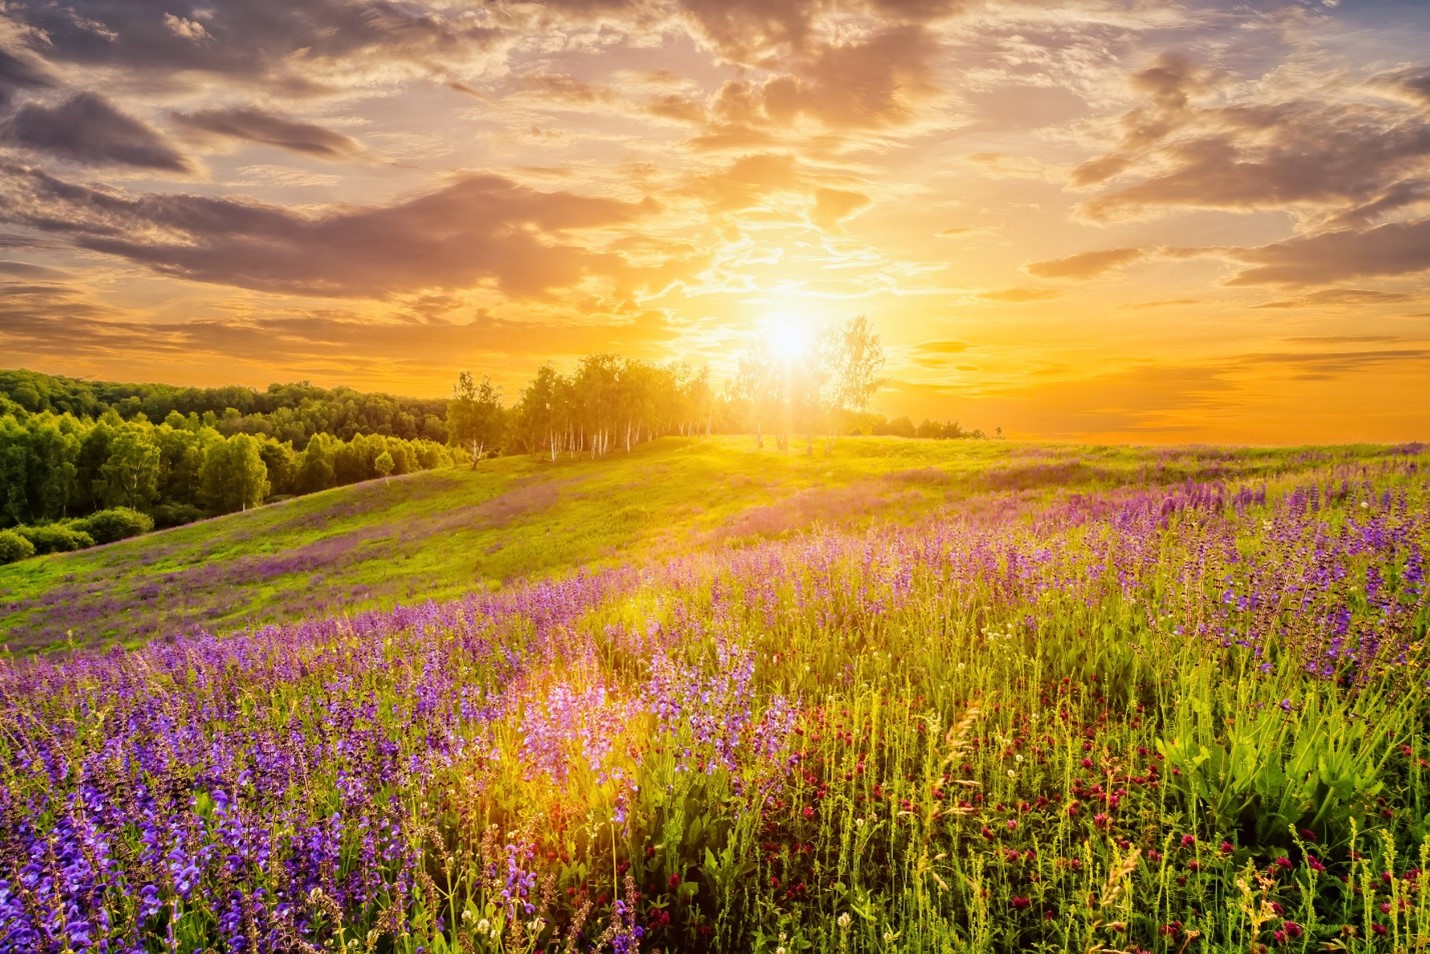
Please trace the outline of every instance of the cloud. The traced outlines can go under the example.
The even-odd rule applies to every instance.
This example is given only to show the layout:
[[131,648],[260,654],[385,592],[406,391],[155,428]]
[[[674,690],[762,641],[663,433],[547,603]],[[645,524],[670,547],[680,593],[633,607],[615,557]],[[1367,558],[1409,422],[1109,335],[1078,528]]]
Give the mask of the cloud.
[[611,89],[588,82],[564,73],[535,72],[521,78],[521,87],[528,93],[550,101],[584,107],[602,103],[610,103],[616,99],[615,92]]
[[1380,75],[1374,79],[1370,85],[1374,88],[1425,107],[1430,107],[1430,67],[1418,66]]
[[[138,315],[100,302],[80,288],[60,283],[11,284],[0,284],[0,350],[64,363],[69,367],[153,366],[169,372],[186,364],[198,370],[201,379],[216,366],[256,365],[271,375],[295,374],[341,357],[341,364],[333,369],[339,380],[349,380],[366,366],[441,378],[473,357],[520,359],[529,366],[555,356],[578,355],[613,349],[629,355],[659,354],[680,332],[658,311],[638,311],[621,321],[604,314],[578,321],[561,319],[515,320],[484,314],[458,321],[402,313],[397,320],[373,320],[345,310],[301,311],[155,324]],[[451,298],[435,303],[436,312],[462,310],[460,301]],[[405,302],[414,313],[426,311],[427,297]]]
[[1180,298],[1182,299],[1171,299],[1155,300],[1138,303],[1128,306],[1137,309],[1149,309],[1167,307],[1176,307],[1203,304],[1199,299]]
[[942,369],[972,348],[971,343],[955,340],[936,340],[922,342],[911,349],[913,354],[910,359],[912,363],[921,367],[933,369]]
[[1362,351],[1261,353],[1242,355],[1236,361],[1240,364],[1263,367],[1281,367],[1289,370],[1295,380],[1327,380],[1347,374],[1366,371],[1387,366],[1404,365],[1424,365],[1430,373],[1430,349],[1405,348]]
[[910,24],[889,28],[863,41],[824,47],[794,73],[776,77],[762,85],[761,96],[764,111],[774,123],[787,123],[802,115],[836,128],[874,128],[903,122],[912,118],[916,104],[936,91],[930,83],[930,63],[939,49],[935,36],[922,26]]
[[11,51],[0,45],[0,109],[6,108],[15,90],[42,89],[53,87],[55,83],[47,68],[35,57],[25,52]]
[[1086,252],[1054,260],[1034,262],[1025,265],[1025,271],[1038,278],[1051,279],[1065,278],[1076,279],[1087,279],[1142,259],[1149,255],[1146,249],[1125,247]]
[[1251,265],[1230,280],[1231,285],[1279,284],[1318,286],[1362,277],[1407,275],[1430,270],[1430,218],[1411,222],[1393,222],[1362,231],[1343,229],[1290,239],[1232,253],[1233,257]]
[[737,212],[755,207],[771,194],[801,190],[805,183],[795,156],[782,153],[753,153],[734,160],[724,168],[697,178],[686,187],[686,191],[701,198],[713,212]]
[[552,289],[573,287],[590,273],[627,283],[652,281],[671,272],[671,261],[638,269],[619,256],[563,241],[565,232],[626,224],[655,210],[654,203],[634,204],[557,192],[537,192],[495,175],[469,175],[437,191],[382,206],[339,206],[320,214],[236,199],[176,194],[127,195],[69,183],[42,172],[12,166],[1,169],[12,188],[0,200],[9,221],[61,237],[78,247],[126,258],[169,276],[262,290],[341,297],[384,296],[427,288],[461,288],[487,283],[514,297],[541,297]]
[[1383,291],[1371,289],[1326,289],[1293,298],[1276,300],[1254,306],[1260,309],[1286,309],[1308,307],[1345,307],[1396,303],[1414,300],[1414,296],[1404,293]]
[[120,111],[99,94],[84,91],[53,107],[28,103],[0,125],[0,142],[52,155],[65,160],[87,165],[129,166],[165,172],[186,173],[193,171],[189,160],[152,127]]
[[[442,75],[478,66],[505,35],[492,18],[466,6],[416,0],[400,4],[386,0],[253,0],[205,5],[203,15],[180,16],[171,0],[7,0],[5,14],[19,31],[45,39],[43,54],[54,65],[67,63],[120,70],[127,79],[179,83],[185,73],[216,75],[295,92],[313,92],[361,76]],[[77,28],[77,23],[92,24],[93,28]]]
[[695,30],[726,58],[739,63],[754,63],[790,49],[801,49],[810,35],[818,3],[813,0],[681,0],[680,5],[690,18]]
[[1053,289],[1043,289],[1020,287],[1014,287],[1006,289],[985,291],[978,294],[978,298],[990,301],[1017,303],[1024,303],[1044,300],[1056,297],[1059,293]]
[[823,229],[834,229],[841,223],[869,206],[872,201],[869,196],[856,192],[821,187],[816,189],[814,195],[815,201],[810,220]]
[[1115,148],[1080,165],[1070,176],[1074,186],[1089,187],[1130,179],[1082,205],[1081,214],[1096,221],[1158,209],[1195,208],[1244,212],[1271,209],[1301,209],[1369,221],[1421,201],[1427,191],[1426,176],[1430,174],[1430,118],[1400,106],[1378,106],[1330,93],[1315,99],[1286,98],[1253,89],[1229,104],[1202,105],[1201,99],[1218,87],[1218,79],[1182,58],[1166,56],[1132,77],[1132,89],[1144,101],[1120,118],[1121,141]]
[[0,260],[0,278],[45,279],[61,278],[69,274],[62,270],[23,262]]
[[175,35],[186,40],[197,43],[203,43],[212,39],[200,22],[176,16],[166,12],[163,19],[165,26]]
[[213,136],[265,144],[322,159],[335,160],[353,159],[363,156],[364,150],[360,143],[346,135],[315,124],[295,121],[255,107],[204,110],[188,114],[175,114],[174,119],[183,127]]

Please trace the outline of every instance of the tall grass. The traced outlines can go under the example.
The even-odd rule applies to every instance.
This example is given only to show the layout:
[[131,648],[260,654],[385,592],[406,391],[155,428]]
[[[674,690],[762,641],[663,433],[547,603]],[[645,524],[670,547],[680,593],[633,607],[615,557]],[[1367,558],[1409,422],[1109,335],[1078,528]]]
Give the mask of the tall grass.
[[432,604],[219,637],[162,639],[128,652],[6,662],[0,681],[0,949],[19,951],[784,951],[1409,951],[1430,943],[1430,911],[1420,872],[1430,866],[1425,635],[1430,622],[1423,565],[1430,529],[1422,457],[1337,465],[1270,485],[1128,488],[855,534],[830,532]]

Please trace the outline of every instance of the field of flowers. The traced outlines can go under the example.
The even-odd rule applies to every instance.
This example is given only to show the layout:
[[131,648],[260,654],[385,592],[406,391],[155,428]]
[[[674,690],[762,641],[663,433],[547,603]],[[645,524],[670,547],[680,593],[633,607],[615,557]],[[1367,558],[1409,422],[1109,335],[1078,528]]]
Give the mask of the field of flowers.
[[427,604],[217,637],[159,638],[137,649],[0,662],[0,951],[448,952],[671,951],[1411,951],[1430,948],[1430,754],[1425,557],[1430,545],[1430,455],[1416,446],[1269,480],[1116,489],[1049,499],[1009,494],[912,526],[812,534]]

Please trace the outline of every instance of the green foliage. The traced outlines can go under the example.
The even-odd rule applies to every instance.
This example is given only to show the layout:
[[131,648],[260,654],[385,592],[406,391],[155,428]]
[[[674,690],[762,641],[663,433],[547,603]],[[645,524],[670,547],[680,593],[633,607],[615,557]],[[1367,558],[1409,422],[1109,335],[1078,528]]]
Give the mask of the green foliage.
[[225,440],[213,442],[206,450],[199,475],[202,499],[210,509],[222,513],[244,510],[261,504],[269,491],[268,472],[261,453],[261,441],[247,434],[237,434]]
[[146,533],[153,529],[154,520],[148,515],[130,508],[117,507],[99,511],[72,522],[72,528],[90,535],[97,544],[109,543]]
[[382,434],[408,439],[446,440],[443,401],[360,392],[347,388],[324,389],[304,382],[270,385],[264,392],[237,386],[197,389],[158,384],[129,384],[87,381],[20,370],[0,370],[0,398],[12,400],[28,412],[66,414],[94,419],[113,408],[129,421],[142,414],[148,421],[162,421],[176,427],[221,426],[225,437],[237,433],[271,436],[302,448],[313,433],[327,432],[345,441],[359,434]]
[[183,502],[165,502],[154,506],[149,512],[154,521],[155,527],[161,529],[176,527],[191,523],[210,515],[207,511],[195,505]]
[[0,565],[6,564],[29,558],[36,554],[36,548],[27,538],[12,530],[0,530]]
[[1311,831],[1326,845],[1342,850],[1348,847],[1354,825],[1365,829],[1367,813],[1375,810],[1374,798],[1382,792],[1385,764],[1414,730],[1414,708],[1405,696],[1349,696],[1326,684],[1303,685],[1298,673],[1286,673],[1280,681],[1229,677],[1205,661],[1183,676],[1179,684],[1181,700],[1166,736],[1156,743],[1173,774],[1170,781],[1190,812],[1203,814],[1211,829],[1237,832],[1242,844],[1290,848],[1301,831]]
[[488,448],[497,444],[504,432],[505,418],[501,403],[501,393],[488,376],[483,376],[480,384],[476,384],[470,371],[462,371],[453,390],[453,398],[447,404],[447,428],[449,441],[455,446],[466,448],[471,454],[474,467]]
[[14,531],[34,545],[36,555],[79,550],[94,546],[96,541],[89,533],[72,527],[58,524],[35,526],[23,526]]
[[134,422],[117,429],[109,445],[106,459],[99,469],[100,494],[105,504],[111,507],[144,508],[158,499],[160,469],[162,454],[159,444],[147,422]]

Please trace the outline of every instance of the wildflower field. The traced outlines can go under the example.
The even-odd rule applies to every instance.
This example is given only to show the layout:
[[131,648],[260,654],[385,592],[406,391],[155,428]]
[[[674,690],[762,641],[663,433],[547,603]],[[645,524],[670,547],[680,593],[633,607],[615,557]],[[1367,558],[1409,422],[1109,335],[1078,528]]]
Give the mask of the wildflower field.
[[0,675],[0,951],[755,952],[1128,951],[1430,951],[1430,759],[1425,558],[1430,545],[1430,452],[1414,446],[1253,458],[1228,455],[1200,479],[1076,481],[1075,460],[1053,461],[1070,488],[990,489],[930,505],[937,468],[910,470],[897,483],[923,495],[909,518],[756,534],[444,598],[228,632],[161,636],[133,647],[5,657]]

